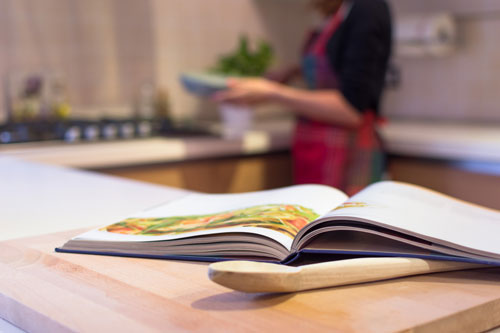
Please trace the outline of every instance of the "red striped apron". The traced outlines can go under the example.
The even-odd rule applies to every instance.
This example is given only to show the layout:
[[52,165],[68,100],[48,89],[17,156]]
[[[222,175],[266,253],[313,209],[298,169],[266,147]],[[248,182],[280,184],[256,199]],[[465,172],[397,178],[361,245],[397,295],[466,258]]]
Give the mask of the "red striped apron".
[[[298,119],[294,135],[292,149],[294,164],[294,177],[295,183],[312,183],[325,184],[338,188],[351,195],[357,192],[369,184],[380,179],[383,171],[384,163],[384,157],[378,137],[375,130],[377,119],[374,112],[369,110],[364,110],[361,126],[355,129],[332,125],[300,118]],[[344,18],[344,7],[341,7],[330,20],[306,52],[303,61],[304,77],[310,89],[335,89],[339,87],[334,70],[330,64],[326,52],[326,45],[341,23]]]

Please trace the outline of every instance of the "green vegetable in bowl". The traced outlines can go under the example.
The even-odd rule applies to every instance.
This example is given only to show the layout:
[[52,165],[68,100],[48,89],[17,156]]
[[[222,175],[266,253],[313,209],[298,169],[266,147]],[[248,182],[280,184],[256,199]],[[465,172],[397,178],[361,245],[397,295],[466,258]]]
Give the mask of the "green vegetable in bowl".
[[212,72],[229,76],[262,76],[270,66],[273,59],[273,51],[269,43],[262,41],[259,42],[255,51],[250,50],[247,36],[240,36],[238,49],[233,53],[222,56],[218,61],[214,68],[211,69]]

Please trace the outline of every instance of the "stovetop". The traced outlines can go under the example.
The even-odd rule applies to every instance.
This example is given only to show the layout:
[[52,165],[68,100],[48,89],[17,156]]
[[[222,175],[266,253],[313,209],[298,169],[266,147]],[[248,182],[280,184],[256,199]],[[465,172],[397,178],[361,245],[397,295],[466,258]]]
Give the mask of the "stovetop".
[[183,137],[188,136],[213,136],[209,132],[199,128],[187,127],[174,127],[168,119],[112,119],[104,118],[97,120],[80,120],[76,119],[60,121],[29,121],[8,123],[0,126],[0,144],[46,141],[54,141],[75,142],[117,140],[131,139],[136,138],[145,138],[155,136]]

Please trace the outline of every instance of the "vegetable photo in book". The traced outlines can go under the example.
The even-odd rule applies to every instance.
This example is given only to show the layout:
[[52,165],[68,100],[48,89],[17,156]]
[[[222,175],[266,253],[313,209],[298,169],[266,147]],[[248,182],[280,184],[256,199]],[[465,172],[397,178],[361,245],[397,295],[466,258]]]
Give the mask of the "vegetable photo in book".
[[293,239],[300,229],[310,222],[319,217],[313,210],[299,205],[287,204],[267,204],[213,214],[190,216],[182,216],[151,218],[129,218],[119,222],[100,229],[98,230],[108,232],[131,235],[152,235],[156,236],[165,235],[180,235],[191,232],[213,230],[227,228],[232,226],[247,227],[258,227],[272,230],[283,233]]
[[401,256],[464,261],[498,264],[500,260],[500,212],[461,201],[424,188],[398,182],[386,181],[374,184],[350,198],[339,190],[323,185],[299,185],[264,191],[233,194],[208,194],[194,193],[177,200],[160,205],[75,237],[56,250],[60,252],[66,252],[158,258],[214,261],[235,258],[249,258],[288,263],[303,256],[318,256],[335,259],[341,255],[362,256]]

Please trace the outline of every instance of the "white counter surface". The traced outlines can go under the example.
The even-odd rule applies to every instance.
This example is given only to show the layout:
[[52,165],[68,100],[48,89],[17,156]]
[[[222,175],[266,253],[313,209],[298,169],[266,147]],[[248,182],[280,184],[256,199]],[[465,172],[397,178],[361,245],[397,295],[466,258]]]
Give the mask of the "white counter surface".
[[8,157],[0,157],[0,240],[23,237],[74,229],[105,225],[141,210],[179,197],[188,193],[188,191],[150,184],[84,171],[23,161]]
[[381,134],[386,144],[386,148],[389,153],[397,155],[431,158],[446,160],[474,162],[483,162],[500,163],[500,125],[473,125],[432,122],[427,122],[393,121],[381,127]]

